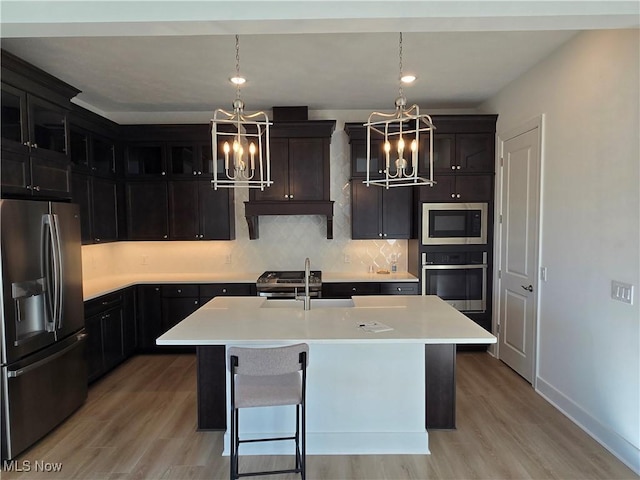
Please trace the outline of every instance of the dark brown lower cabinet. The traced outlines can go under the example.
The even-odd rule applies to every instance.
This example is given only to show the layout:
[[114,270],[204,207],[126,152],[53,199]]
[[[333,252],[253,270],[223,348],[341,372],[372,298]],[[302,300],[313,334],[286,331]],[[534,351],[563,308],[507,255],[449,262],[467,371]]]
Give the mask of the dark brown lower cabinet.
[[417,295],[419,292],[419,284],[416,282],[338,282],[334,283],[323,283],[322,288],[322,298],[349,298],[355,295]]
[[160,285],[140,285],[136,287],[136,309],[137,335],[138,350],[144,353],[148,353],[157,351],[157,347],[155,343],[156,338],[162,334],[162,297]]
[[125,313],[124,309],[126,305],[123,301],[123,295],[120,291],[85,302],[85,329],[88,336],[86,354],[88,369],[88,382],[94,381],[112,369],[126,358],[125,345],[130,340],[126,338],[130,331],[125,325]]

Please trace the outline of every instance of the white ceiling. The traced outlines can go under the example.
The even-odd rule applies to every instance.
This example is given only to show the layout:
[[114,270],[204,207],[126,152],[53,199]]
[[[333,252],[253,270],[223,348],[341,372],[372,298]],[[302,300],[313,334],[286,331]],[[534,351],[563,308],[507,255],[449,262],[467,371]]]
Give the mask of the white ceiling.
[[182,111],[208,118],[215,107],[229,108],[236,91],[228,80],[235,72],[235,33],[240,34],[240,71],[248,80],[241,92],[247,111],[269,109],[275,105],[307,105],[311,110],[360,109],[392,110],[398,91],[398,31],[403,31],[403,71],[417,75],[418,81],[404,89],[409,102],[420,104],[423,109],[473,109],[551,53],[580,30],[599,28],[638,28],[640,3],[597,1],[569,2],[460,2],[456,1],[318,2],[225,1],[221,2],[108,2],[2,1],[1,47],[82,90],[76,102],[121,123],[161,117],[173,122]]

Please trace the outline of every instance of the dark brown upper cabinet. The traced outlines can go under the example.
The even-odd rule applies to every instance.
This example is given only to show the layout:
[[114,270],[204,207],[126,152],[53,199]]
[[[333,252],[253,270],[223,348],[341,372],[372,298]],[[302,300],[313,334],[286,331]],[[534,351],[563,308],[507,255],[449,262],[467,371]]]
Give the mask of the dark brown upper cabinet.
[[352,229],[352,239],[407,239],[411,237],[412,231],[413,203],[413,188],[399,187],[387,189],[376,185],[366,186],[360,178],[354,178],[351,183]]
[[1,133],[2,137],[2,176],[1,180],[2,194],[51,198],[69,198],[71,187],[70,168],[67,141],[67,110],[63,107],[6,83],[2,83]]

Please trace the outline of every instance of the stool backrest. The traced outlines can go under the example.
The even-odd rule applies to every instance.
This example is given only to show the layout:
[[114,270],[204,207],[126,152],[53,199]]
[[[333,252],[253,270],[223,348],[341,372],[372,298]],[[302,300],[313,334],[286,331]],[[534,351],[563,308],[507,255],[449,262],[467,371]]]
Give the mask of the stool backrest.
[[[308,345],[304,343],[280,347],[259,348],[233,347],[228,348],[228,367],[232,373],[240,375],[253,375],[257,376],[270,375],[278,375],[300,371],[308,365]],[[301,363],[304,357],[304,365]]]

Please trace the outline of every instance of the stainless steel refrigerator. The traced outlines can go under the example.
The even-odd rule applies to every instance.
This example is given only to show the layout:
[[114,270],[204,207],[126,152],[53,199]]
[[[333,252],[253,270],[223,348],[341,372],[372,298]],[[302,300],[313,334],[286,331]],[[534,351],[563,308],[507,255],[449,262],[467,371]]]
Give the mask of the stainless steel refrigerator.
[[2,274],[2,312],[0,353],[1,365],[1,459],[12,459],[45,435],[81,406],[87,395],[87,379],[85,353],[85,344],[79,211],[76,204],[22,200],[0,200],[0,258]]

